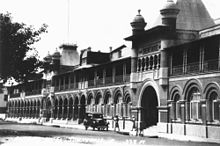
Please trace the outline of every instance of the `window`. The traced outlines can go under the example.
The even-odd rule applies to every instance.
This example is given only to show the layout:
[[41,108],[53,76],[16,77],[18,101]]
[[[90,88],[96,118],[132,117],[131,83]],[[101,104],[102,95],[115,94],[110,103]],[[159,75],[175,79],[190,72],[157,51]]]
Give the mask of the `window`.
[[118,58],[121,58],[122,56],[122,51],[120,49],[118,52]]
[[215,92],[211,92],[211,95],[210,93],[207,101],[208,118],[208,120],[209,122],[218,121],[220,120],[219,113],[220,115],[219,110],[219,101],[217,100],[218,96],[218,94],[214,91]]
[[178,92],[179,91],[175,91],[172,98],[173,100],[171,102],[171,119],[174,120],[180,119],[181,118],[180,114],[181,116],[180,110],[181,112],[181,103],[179,102],[180,98],[180,96]]
[[196,92],[195,92],[191,94],[192,98],[191,102],[190,103],[190,119],[193,120],[197,121],[197,120],[201,119],[201,105],[199,99],[200,101],[200,97],[201,95],[198,91]]

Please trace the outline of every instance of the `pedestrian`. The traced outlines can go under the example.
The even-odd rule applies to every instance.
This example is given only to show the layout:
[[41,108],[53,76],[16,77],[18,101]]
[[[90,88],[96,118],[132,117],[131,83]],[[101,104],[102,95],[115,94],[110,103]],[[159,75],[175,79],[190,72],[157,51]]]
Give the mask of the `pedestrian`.
[[135,117],[136,116],[132,115],[132,120],[133,124],[131,132],[132,131],[136,131],[136,127],[135,122],[136,122]]
[[115,123],[115,124],[114,130],[115,132],[117,127],[118,131],[120,131],[119,124],[119,117],[116,115],[114,119]]

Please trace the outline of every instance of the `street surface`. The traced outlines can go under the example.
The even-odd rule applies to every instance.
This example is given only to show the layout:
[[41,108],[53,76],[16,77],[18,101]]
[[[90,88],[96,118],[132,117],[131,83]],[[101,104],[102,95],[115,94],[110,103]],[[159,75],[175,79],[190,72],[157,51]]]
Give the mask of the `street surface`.
[[138,137],[119,134],[115,132],[111,131],[92,131],[92,129],[84,130],[80,129],[55,127],[30,124],[23,124],[15,123],[0,121],[0,146],[12,146],[16,145],[29,146],[38,146],[42,145],[53,146],[59,145],[70,146],[88,146],[92,145],[101,146],[105,145],[105,146],[109,145],[113,146],[122,145],[132,145],[130,146],[137,145],[150,145],[154,146],[159,145],[163,145],[190,146],[219,146],[219,144],[194,142],[178,141],[171,140],[160,138]]

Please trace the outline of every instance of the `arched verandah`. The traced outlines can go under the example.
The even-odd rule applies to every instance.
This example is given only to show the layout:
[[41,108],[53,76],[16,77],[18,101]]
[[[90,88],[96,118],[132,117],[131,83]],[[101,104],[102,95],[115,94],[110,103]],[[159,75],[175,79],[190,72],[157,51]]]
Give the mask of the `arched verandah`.
[[143,92],[141,96],[141,108],[142,106],[141,115],[141,121],[143,122],[142,127],[142,128],[146,128],[157,124],[158,122],[158,108],[157,110],[158,104],[158,99],[156,91],[151,85],[145,87]]

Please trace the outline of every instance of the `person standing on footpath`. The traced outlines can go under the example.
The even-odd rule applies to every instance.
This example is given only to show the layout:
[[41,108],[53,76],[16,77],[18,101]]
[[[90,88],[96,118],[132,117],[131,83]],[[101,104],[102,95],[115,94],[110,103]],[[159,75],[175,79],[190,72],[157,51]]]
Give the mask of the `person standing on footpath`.
[[117,114],[114,119],[115,123],[115,124],[114,130],[115,132],[117,127],[118,131],[120,131],[119,124],[119,118]]

